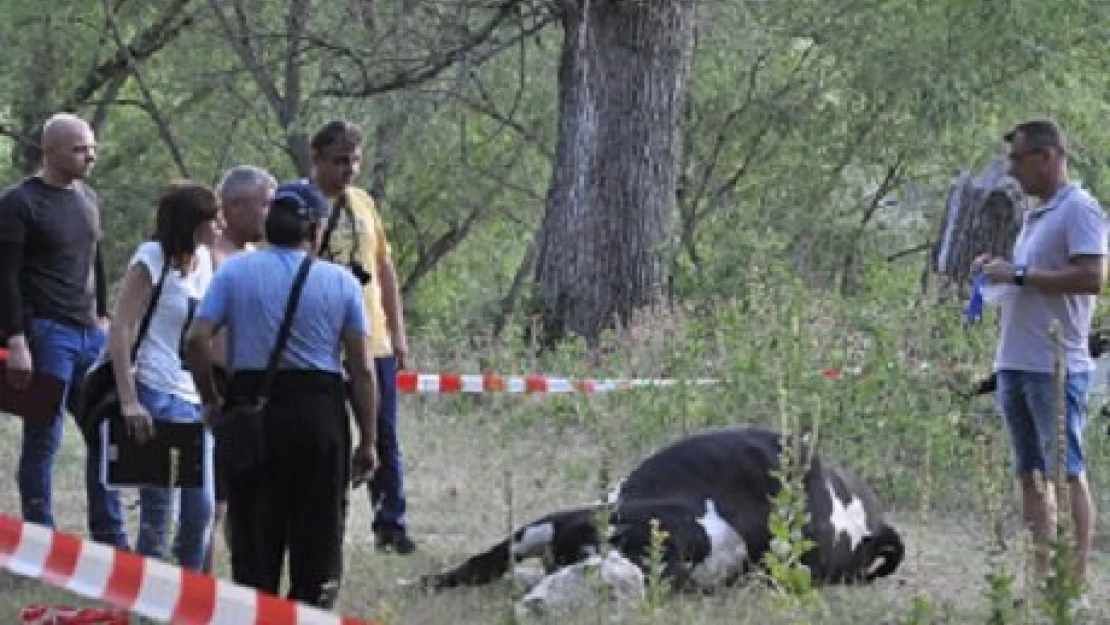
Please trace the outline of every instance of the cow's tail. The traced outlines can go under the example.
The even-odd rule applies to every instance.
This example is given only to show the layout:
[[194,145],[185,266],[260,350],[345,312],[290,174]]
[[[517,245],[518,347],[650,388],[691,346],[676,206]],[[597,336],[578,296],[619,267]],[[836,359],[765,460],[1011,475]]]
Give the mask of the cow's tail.
[[511,552],[511,539],[506,539],[486,551],[471,557],[460,564],[438,573],[422,576],[419,581],[420,586],[429,590],[441,590],[460,586],[488,584],[498,579],[508,571]]
[[456,587],[488,584],[502,577],[508,572],[512,562],[517,562],[530,558],[542,558],[547,565],[562,566],[576,562],[598,551],[598,535],[596,529],[597,512],[605,505],[580,508],[559,512],[542,517],[519,528],[509,537],[483,552],[470,557],[460,564],[438,573],[420,577],[419,585],[432,591]]
[[891,575],[899,566],[905,557],[905,546],[899,533],[891,526],[884,523],[881,528],[873,537],[873,548],[871,561],[867,569],[865,578],[867,582]]

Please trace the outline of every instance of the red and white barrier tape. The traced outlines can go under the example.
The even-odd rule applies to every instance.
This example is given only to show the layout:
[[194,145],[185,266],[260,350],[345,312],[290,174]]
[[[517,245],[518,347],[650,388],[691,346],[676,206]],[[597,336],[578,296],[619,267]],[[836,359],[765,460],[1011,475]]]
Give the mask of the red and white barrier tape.
[[0,514],[0,565],[19,575],[26,576],[155,620],[185,625],[373,625],[368,622],[344,617],[180,568],[163,562],[113,548]]
[[69,606],[51,606],[36,604],[23,608],[20,613],[19,625],[132,625],[130,616],[126,611],[115,609],[93,608],[77,608]]
[[[455,393],[595,393],[639,388],[676,386],[684,381],[674,379],[572,379],[538,375],[516,376],[504,376],[497,374],[457,374],[453,373],[423,374],[402,371],[397,374],[397,388],[400,393],[450,394]],[[706,385],[718,383],[716,379],[694,379],[683,382],[691,385]]]

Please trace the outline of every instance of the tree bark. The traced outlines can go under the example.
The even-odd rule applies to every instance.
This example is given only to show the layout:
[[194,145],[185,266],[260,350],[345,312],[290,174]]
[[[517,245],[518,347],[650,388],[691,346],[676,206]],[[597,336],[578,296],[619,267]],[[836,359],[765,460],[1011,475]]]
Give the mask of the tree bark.
[[563,2],[564,39],[559,76],[559,134],[554,168],[549,188],[536,271],[544,336],[551,341],[573,333],[592,341],[616,322],[625,322],[638,310],[660,302],[665,292],[665,261],[674,211],[682,145],[680,127],[687,90],[695,22],[695,0],[570,0]]
[[1020,215],[1026,206],[1025,198],[1017,182],[1006,174],[1006,164],[1001,158],[990,163],[980,176],[961,175],[952,186],[931,259],[932,270],[941,276],[941,297],[948,295],[954,286],[956,296],[963,297],[970,283],[970,268],[972,260],[979,254],[985,253],[1010,259],[1020,225]]

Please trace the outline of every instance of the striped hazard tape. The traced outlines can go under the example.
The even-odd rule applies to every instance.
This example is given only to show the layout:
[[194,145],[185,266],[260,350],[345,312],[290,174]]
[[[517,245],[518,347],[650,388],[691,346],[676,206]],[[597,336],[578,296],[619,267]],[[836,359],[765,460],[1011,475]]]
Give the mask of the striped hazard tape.
[[373,625],[368,622],[344,617],[180,568],[163,562],[82,539],[74,535],[55,531],[0,514],[0,566],[11,571],[148,618],[179,625]]
[[460,374],[450,373],[424,374],[402,371],[397,374],[397,387],[399,392],[406,393],[450,394],[457,393],[594,393],[650,387],[664,387],[682,384],[697,385],[706,385],[718,383],[716,379],[697,379],[684,381],[673,379],[575,379],[544,376],[540,375],[506,376],[491,373],[481,374]]

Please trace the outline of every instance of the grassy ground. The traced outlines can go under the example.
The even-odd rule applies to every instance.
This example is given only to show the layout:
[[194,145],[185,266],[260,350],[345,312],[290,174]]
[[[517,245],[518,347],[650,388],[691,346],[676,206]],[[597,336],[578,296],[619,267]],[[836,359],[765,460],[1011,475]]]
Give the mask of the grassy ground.
[[[507,622],[513,589],[508,582],[477,589],[465,589],[428,597],[401,588],[397,582],[446,564],[499,538],[506,528],[555,507],[576,503],[598,495],[597,472],[607,458],[615,476],[653,444],[670,436],[661,432],[657,438],[615,446],[596,435],[598,424],[572,418],[556,423],[524,418],[553,398],[445,399],[407,396],[402,401],[403,438],[407,450],[408,486],[411,526],[422,550],[409,557],[379,554],[372,549],[365,490],[354,493],[347,550],[347,572],[340,611],[384,623],[427,624],[437,623],[480,624]],[[990,567],[984,546],[986,521],[979,514],[940,504],[923,513],[912,504],[892,512],[910,548],[906,563],[896,576],[866,588],[832,588],[821,591],[821,607],[795,608],[779,606],[765,590],[737,589],[712,597],[670,598],[654,612],[646,610],[630,615],[629,622],[674,623],[986,623],[985,576]],[[56,481],[56,509],[62,530],[83,532],[84,506],[78,435],[70,428],[59,463]],[[88,603],[47,587],[6,576],[0,579],[0,622],[14,622],[18,610],[27,603],[83,604]],[[0,474],[0,511],[19,514],[14,475],[18,436],[16,420],[0,420]],[[1101,609],[1110,597],[1110,563],[1100,549],[1094,558],[1093,603]],[[1021,548],[1013,542],[1002,558],[1017,576],[1015,593],[1021,594]],[[603,611],[599,607],[559,621],[567,624],[603,622]],[[1011,521],[1003,529],[1009,539],[1017,537]],[[1013,520],[1013,506],[1009,503],[1002,512]],[[1013,500],[1013,493],[1005,490],[1003,501]]]

